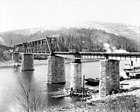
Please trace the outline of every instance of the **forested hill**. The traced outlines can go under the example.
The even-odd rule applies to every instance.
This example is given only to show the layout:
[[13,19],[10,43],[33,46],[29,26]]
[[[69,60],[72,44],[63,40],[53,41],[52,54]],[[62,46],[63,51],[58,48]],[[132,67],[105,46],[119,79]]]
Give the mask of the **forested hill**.
[[11,48],[0,44],[0,62],[3,62],[9,60],[9,58],[5,55],[3,51],[5,51],[11,49],[13,48]]
[[63,28],[59,30],[39,30],[31,33],[31,34],[26,32],[31,30],[28,31],[27,29],[25,33],[24,30],[20,31],[20,34],[19,31],[1,33],[0,36],[1,37],[3,38],[5,44],[9,46],[15,44],[38,39],[44,38],[47,36],[56,36],[57,38],[56,49],[60,51],[68,51],[68,49],[73,48],[77,49],[77,50],[81,51],[83,47],[88,49],[88,51],[97,51],[95,52],[101,51],[105,51],[104,46],[105,43],[110,44],[108,45],[116,49],[123,49],[127,51],[132,52],[139,51],[140,47],[138,43],[136,41],[129,38],[111,33],[108,33],[103,30],[92,29],[86,28]]
[[0,43],[0,51],[3,51],[13,49],[10,47],[6,47],[8,46],[2,45]]

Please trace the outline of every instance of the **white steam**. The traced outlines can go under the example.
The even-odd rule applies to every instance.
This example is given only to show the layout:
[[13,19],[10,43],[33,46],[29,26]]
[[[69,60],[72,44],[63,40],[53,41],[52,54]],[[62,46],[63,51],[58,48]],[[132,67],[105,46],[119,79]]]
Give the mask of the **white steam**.
[[0,44],[3,44],[4,42],[3,38],[1,36],[0,38]]
[[111,44],[105,43],[103,45],[105,50],[107,51],[105,52],[112,53],[128,53],[126,50],[122,49],[116,49],[116,47],[114,46],[109,45]]

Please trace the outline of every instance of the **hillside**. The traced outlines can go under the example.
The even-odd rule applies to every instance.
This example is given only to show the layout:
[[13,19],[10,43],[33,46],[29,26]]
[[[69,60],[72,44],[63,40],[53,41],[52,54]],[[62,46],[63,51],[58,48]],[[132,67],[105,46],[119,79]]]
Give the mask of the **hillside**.
[[11,49],[11,47],[6,47],[8,46],[2,45],[0,43],[0,51],[3,51]]
[[45,28],[37,28],[18,30],[1,33],[0,32],[0,36],[3,40],[5,45],[9,46],[13,46],[15,44],[39,39],[44,38],[47,36],[54,36],[59,37],[61,38],[57,38],[57,43],[59,46],[57,45],[57,49],[60,50],[66,51],[70,48],[75,48],[79,50],[81,50],[83,46],[89,49],[89,51],[104,51],[104,44],[106,44],[106,43],[110,46],[116,49],[124,49],[130,52],[139,51],[140,47],[139,48],[140,38],[140,27],[137,27],[119,24],[108,23],[94,22],[95,23],[90,23],[86,25],[82,25],[78,28],[63,28],[52,30],[48,30]]
[[9,60],[9,57],[5,55],[3,51],[11,49],[11,48],[0,44],[0,62],[3,62]]
[[140,26],[134,26],[122,24],[116,23],[101,22],[91,22],[89,23],[85,26],[89,26],[89,27],[98,29],[105,30],[107,32],[122,36],[125,36],[126,37],[137,41],[140,42]]
[[137,51],[139,50],[139,46],[138,43],[131,39],[127,38],[123,36],[116,35],[112,33],[108,33],[102,30],[93,29],[83,28],[64,28],[63,29],[54,31],[50,31],[38,32],[33,36],[30,36],[30,40],[36,40],[41,38],[45,38],[47,36],[53,36],[60,37],[57,39],[57,43],[60,45],[55,49],[58,49],[62,51],[68,51],[69,48],[76,48],[76,49],[81,51],[82,47],[85,47],[89,49],[89,51],[104,51],[104,44],[107,43],[112,47],[116,46],[116,49],[124,49],[131,52],[132,51]]

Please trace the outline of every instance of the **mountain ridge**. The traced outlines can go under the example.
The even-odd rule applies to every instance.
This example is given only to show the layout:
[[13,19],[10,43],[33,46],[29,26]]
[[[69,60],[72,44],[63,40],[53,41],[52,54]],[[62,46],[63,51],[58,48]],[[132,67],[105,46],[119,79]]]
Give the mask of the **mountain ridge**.
[[124,36],[128,36],[128,34],[126,35],[125,32],[128,33],[131,33],[131,38],[133,34],[139,36],[140,38],[140,26],[129,25],[118,23],[105,22],[93,21],[95,22],[91,22],[80,24],[82,25],[77,25],[74,27],[52,27],[52,28],[45,26],[30,28],[13,30],[2,32],[0,32],[0,34],[8,33],[11,32],[17,34],[28,35],[32,35],[36,33],[41,31],[42,32],[48,30],[53,31],[51,30],[55,31],[67,28],[91,28],[96,29],[103,30],[109,33],[113,33],[119,35]]
[[73,36],[75,38],[85,37],[89,37],[93,38],[90,40],[95,41],[94,44],[98,43],[99,45],[103,43],[107,43],[118,46],[120,42],[122,44],[119,46],[124,46],[121,40],[126,44],[127,41],[130,45],[136,46],[139,45],[140,41],[140,27],[138,26],[132,26],[115,23],[97,22],[93,22],[91,23],[83,25],[85,24],[80,25],[82,26],[72,27],[64,27],[52,29],[48,29],[45,27],[32,28],[20,30],[7,31],[7,32],[0,33],[0,37],[4,40],[4,44],[8,46],[12,46],[18,43],[20,43],[35,40],[43,38],[46,38],[46,36],[55,36],[60,37],[62,36],[69,37]]

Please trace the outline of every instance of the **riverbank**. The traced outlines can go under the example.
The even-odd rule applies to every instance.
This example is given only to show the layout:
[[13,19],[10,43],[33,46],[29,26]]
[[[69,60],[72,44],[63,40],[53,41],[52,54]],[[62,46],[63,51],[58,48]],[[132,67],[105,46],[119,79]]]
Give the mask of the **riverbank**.
[[[13,67],[15,66],[13,65],[20,65],[21,67],[21,62],[18,63],[13,61],[14,60],[9,60],[11,61],[0,62],[0,68]],[[40,65],[47,65],[47,60],[34,60],[34,64],[35,66]],[[91,60],[93,61],[89,60],[82,60],[82,63],[93,62],[97,62],[97,60]],[[73,60],[65,60],[65,64],[70,64],[72,61]]]
[[[14,65],[20,65],[21,67],[21,62],[17,62],[19,63],[13,61],[13,60],[10,61],[0,62],[0,68],[7,68],[5,67],[9,68],[10,67],[14,67]],[[34,65],[46,65],[47,64],[47,60],[34,60]]]
[[15,63],[15,62],[11,60],[11,61],[0,62],[0,68],[4,68],[8,67],[7,68],[11,67],[15,67],[13,66],[19,63]]
[[[92,102],[87,104],[87,103],[80,102],[82,103],[69,104],[65,106],[61,107],[52,107],[44,111],[45,112],[140,112],[140,96],[138,96],[130,94],[131,95],[125,95],[117,96],[113,98],[112,97],[105,99],[107,100],[102,100],[92,101]],[[138,92],[140,92],[139,90]]]
[[[131,88],[130,91],[125,92],[121,94],[122,96],[113,95],[115,96],[113,97],[109,97],[111,96],[106,97],[106,99],[97,99],[98,97],[98,93],[96,94],[96,98],[94,94],[94,101],[93,99],[90,103],[82,102],[82,101],[77,103],[73,101],[74,102],[69,102],[72,103],[67,105],[69,98],[70,97],[66,97],[62,99],[51,99],[49,96],[46,101],[47,103],[51,102],[51,107],[47,105],[48,106],[44,107],[44,112],[77,112],[75,111],[80,112],[105,112],[104,110],[105,109],[106,109],[107,105],[111,105],[112,104],[112,109],[113,107],[112,112],[115,112],[113,110],[116,109],[115,104],[112,103],[110,104],[110,102],[114,102],[114,100],[115,100],[119,108],[120,108],[120,102],[123,102],[122,106],[124,104],[126,105],[129,101],[131,104],[131,100],[135,102],[138,101],[134,100],[139,98],[135,97],[133,96],[135,95],[128,94],[130,95],[125,94],[133,91],[137,91],[133,89],[139,89],[138,87],[140,80],[134,79],[130,79],[132,80],[125,80],[120,82],[123,83],[123,88]],[[10,72],[9,69],[5,69],[4,72],[1,72],[1,84],[2,86],[4,80],[6,85],[8,83],[10,82],[10,89],[12,85],[12,88],[16,88],[14,85],[15,81],[14,80],[10,80],[15,76],[23,76],[21,73],[22,72],[15,71],[17,72]],[[41,68],[40,66],[37,66],[41,69],[36,69],[34,72],[34,77],[36,80],[38,82],[38,79],[45,84],[40,83],[40,82],[36,84],[40,85],[39,86],[43,87],[43,95],[46,94],[46,88],[45,83],[46,79],[43,77],[46,77],[46,72],[47,71],[43,72],[44,68],[47,69],[46,66],[47,65],[43,65],[45,66]],[[87,63],[85,67],[84,65],[84,70],[90,67],[91,66],[92,70],[94,67],[95,69],[97,68],[92,66],[88,64]],[[43,60],[40,61],[38,60],[34,62],[42,65],[42,61],[45,61]],[[60,101],[64,102],[62,106],[62,103],[61,106],[57,106],[61,103],[57,102],[55,106],[55,102]],[[6,99],[1,96],[1,100],[2,99],[5,101],[9,102],[9,98],[7,99]],[[57,86],[53,86],[52,88],[53,90],[57,90],[59,88],[54,88]],[[3,105],[5,104],[8,108],[7,103],[3,102],[0,104]],[[70,66],[67,63],[66,66],[67,68]],[[24,76],[29,76],[31,75],[26,75],[26,72],[23,74],[25,74]],[[0,93],[4,92],[3,91],[2,88]],[[125,102],[124,103],[121,99],[124,99]],[[132,99],[127,99],[128,96]],[[69,69],[68,69],[67,70],[68,74],[69,73]],[[89,72],[84,73],[87,74],[89,74]],[[103,110],[101,110],[103,106],[104,108]],[[44,64],[48,64],[45,62],[44,62]],[[14,75],[15,73],[19,75]],[[50,109],[52,111],[47,111]],[[111,111],[106,111],[106,112],[110,112]],[[3,87],[5,88],[5,84]],[[10,94],[12,93],[10,90]],[[37,112],[41,112],[43,111],[39,111]],[[121,111],[117,111],[116,112],[120,112]],[[133,107],[132,105],[129,106]],[[9,85],[7,86],[8,88],[9,86]],[[133,100],[132,100],[133,98],[135,99]],[[8,92],[9,94],[9,89]],[[52,101],[55,100],[54,102]],[[133,104],[135,105],[134,102]],[[94,65],[96,66],[96,64]],[[2,69],[1,71],[3,71]],[[41,74],[40,72],[41,70]],[[42,76],[42,80],[41,78]],[[4,94],[6,94],[5,92]],[[14,110],[13,112],[15,112]],[[3,75],[4,74],[6,75]],[[45,97],[46,99],[46,96]],[[99,110],[101,111],[98,111]]]
[[93,98],[90,100],[86,102],[80,102],[73,104],[69,104],[64,106],[52,107],[44,111],[45,112],[78,112],[140,112],[140,79],[131,79],[129,80],[125,80],[120,83],[125,85],[123,85],[123,89],[127,91],[107,96],[103,98],[99,98],[98,95],[98,94],[93,95]]

